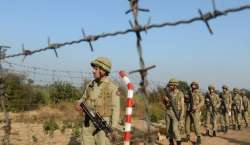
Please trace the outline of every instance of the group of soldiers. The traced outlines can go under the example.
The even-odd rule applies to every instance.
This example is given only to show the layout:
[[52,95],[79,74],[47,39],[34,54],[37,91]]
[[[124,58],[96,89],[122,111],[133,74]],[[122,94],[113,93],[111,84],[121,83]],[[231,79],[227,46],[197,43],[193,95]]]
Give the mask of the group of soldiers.
[[[179,80],[174,79],[170,79],[166,87],[166,96],[164,96],[164,103],[166,107],[166,119],[167,137],[169,140],[170,145],[174,145],[174,137],[178,145],[181,145],[181,139],[180,128],[185,126],[186,141],[190,141],[190,132],[191,124],[193,124],[194,129],[196,136],[196,140],[195,145],[201,145],[201,133],[200,128],[201,122],[202,116],[201,118],[202,113],[205,113],[205,118],[206,136],[216,136],[217,128],[217,118],[220,114],[221,130],[225,133],[227,133],[230,126],[230,119],[232,122],[232,127],[235,131],[236,129],[241,130],[241,116],[245,122],[245,127],[248,127],[247,119],[248,105],[248,99],[245,91],[241,91],[237,88],[234,88],[231,93],[228,86],[224,85],[222,87],[222,92],[217,94],[216,89],[213,85],[208,85],[208,92],[205,94],[202,93],[199,88],[199,84],[197,81],[193,81],[190,85],[190,90],[188,94],[185,94],[178,89]],[[212,135],[210,135],[210,123],[211,127]]]
[[[201,112],[206,113],[205,128],[206,126],[206,135],[210,135],[209,125],[212,124],[212,135],[216,137],[217,125],[217,117],[219,113],[221,116],[221,122],[223,130],[226,134],[229,128],[229,118],[232,118],[233,129],[241,129],[240,116],[241,112],[246,124],[246,128],[248,126],[246,117],[248,108],[248,99],[243,91],[242,94],[239,89],[235,88],[234,87],[232,95],[228,87],[224,85],[222,88],[223,90],[221,94],[217,96],[215,87],[211,85],[208,88],[208,93],[204,95],[200,90],[198,82],[192,82],[190,86],[191,88],[188,94],[185,94],[181,91],[178,88],[179,81],[175,79],[170,79],[166,87],[166,94],[163,98],[163,102],[165,105],[166,111],[165,115],[167,132],[166,135],[169,140],[170,145],[174,145],[174,138],[178,145],[181,145],[181,141],[180,128],[181,126],[185,128],[186,137],[187,141],[190,140],[191,124],[193,124],[196,136],[197,136],[196,143],[197,145],[201,144],[201,133],[200,129],[201,121]],[[104,119],[114,129],[121,130],[121,126],[119,125],[120,115],[120,94],[118,90],[118,86],[113,83],[109,77],[112,65],[110,60],[105,57],[98,57],[90,63],[92,67],[92,71],[94,79],[88,83],[81,99],[76,104],[76,110],[81,111],[82,109],[80,105],[83,101],[93,110],[99,113]],[[112,144],[106,135],[105,132],[101,131],[94,135],[95,127],[92,123],[86,123],[87,118],[85,114],[85,119],[82,130],[82,145],[110,145]]]

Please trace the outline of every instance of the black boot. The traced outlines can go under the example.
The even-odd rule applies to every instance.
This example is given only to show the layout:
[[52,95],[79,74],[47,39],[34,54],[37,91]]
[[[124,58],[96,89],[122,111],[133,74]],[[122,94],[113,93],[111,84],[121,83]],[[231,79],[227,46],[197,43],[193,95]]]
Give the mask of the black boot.
[[213,136],[216,137],[216,131],[213,131]]
[[169,145],[174,145],[174,140],[173,139],[169,139]]
[[226,126],[225,129],[225,133],[229,132],[228,131],[228,126]]
[[189,142],[190,140],[190,135],[187,135],[186,140],[185,138],[185,142]]
[[236,130],[236,125],[233,125],[233,130]]
[[248,126],[248,123],[247,122],[245,128],[249,127]]
[[238,130],[241,130],[241,125],[238,125]]
[[195,145],[200,145],[201,143],[201,137],[199,136],[197,136],[197,139]]
[[177,141],[177,145],[181,145],[181,141]]
[[221,131],[225,133],[225,126],[222,126]]
[[204,135],[209,136],[209,130],[206,130],[206,134]]

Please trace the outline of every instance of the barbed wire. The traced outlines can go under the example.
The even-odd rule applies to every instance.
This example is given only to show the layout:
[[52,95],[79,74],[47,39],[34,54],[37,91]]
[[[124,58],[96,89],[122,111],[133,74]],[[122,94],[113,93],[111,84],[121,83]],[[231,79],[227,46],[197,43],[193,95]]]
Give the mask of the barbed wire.
[[238,7],[226,9],[221,11],[214,9],[213,11],[209,12],[203,14],[201,10],[200,9],[198,10],[199,16],[194,17],[189,19],[184,19],[173,22],[165,22],[157,24],[150,24],[150,20],[147,25],[140,25],[139,23],[135,25],[131,28],[124,30],[117,31],[113,32],[105,32],[101,34],[93,35],[83,35],[83,38],[76,40],[60,43],[51,43],[49,38],[48,45],[46,47],[34,50],[30,50],[26,49],[23,46],[23,50],[21,53],[6,55],[3,57],[0,58],[2,59],[11,58],[13,57],[24,56],[24,57],[45,51],[50,50],[54,50],[56,56],[58,56],[58,54],[56,50],[65,46],[76,44],[78,44],[82,42],[86,42],[90,43],[99,39],[109,37],[120,35],[124,35],[128,33],[137,33],[137,35],[141,32],[146,32],[151,29],[155,28],[159,28],[169,26],[177,26],[183,24],[190,24],[197,21],[201,21],[205,23],[210,33],[212,34],[212,30],[208,23],[208,21],[209,21],[218,17],[227,15],[228,14],[245,10],[250,9],[250,4],[249,4]]
[[[126,13],[126,14],[131,12],[133,16],[133,23],[129,21],[131,28],[123,30],[119,30],[114,32],[105,32],[100,34],[94,35],[86,35],[82,28],[82,38],[78,40],[68,41],[61,43],[52,43],[49,37],[48,40],[48,44],[46,47],[30,50],[26,49],[23,43],[22,48],[22,52],[8,55],[4,54],[4,56],[0,55],[0,60],[15,57],[24,56],[23,60],[28,56],[50,50],[54,51],[56,57],[58,57],[57,49],[67,46],[77,44],[84,42],[88,43],[92,51],[94,51],[92,44],[92,42],[96,41],[102,38],[118,36],[119,35],[125,35],[129,33],[135,33],[136,37],[136,42],[137,50],[139,55],[140,69],[131,72],[139,72],[141,80],[140,85],[143,90],[142,92],[147,96],[146,88],[147,88],[149,82],[154,85],[158,83],[155,81],[148,81],[146,78],[148,70],[153,68],[156,66],[145,67],[145,63],[143,57],[143,53],[141,43],[142,38],[141,37],[141,32],[146,32],[146,33],[150,30],[154,28],[160,28],[169,26],[175,26],[194,23],[199,21],[204,22],[210,34],[213,34],[213,31],[210,26],[208,22],[211,20],[221,16],[225,16],[231,13],[242,11],[250,8],[250,4],[244,5],[239,7],[226,9],[221,11],[216,9],[215,1],[213,0],[213,11],[204,13],[199,8],[198,13],[199,15],[195,17],[187,19],[183,19],[172,22],[165,22],[157,24],[151,24],[151,19],[148,20],[147,24],[141,25],[138,20],[138,11],[146,12],[150,11],[148,9],[140,8],[138,4],[139,0],[129,0],[130,4],[130,9]],[[66,76],[59,76],[62,77],[69,77],[71,82],[73,82],[74,75],[70,75],[75,71],[65,71],[53,70],[36,67],[27,67],[33,69],[27,72],[34,75],[47,75],[49,74],[37,72],[37,70],[49,71],[52,72],[52,75],[48,75],[52,77],[50,82],[54,82],[55,73],[58,72],[68,73]],[[11,63],[8,65],[14,65],[22,67],[26,67],[26,66],[19,65]],[[146,110],[149,104],[145,102]],[[150,134],[150,126],[148,128],[148,134]],[[162,82],[158,86],[164,86]],[[6,46],[0,46],[2,48],[6,48]],[[151,85],[149,89],[154,89]],[[149,121],[147,118],[147,124],[149,125]],[[146,111],[149,116],[149,112],[147,109]],[[11,71],[19,71],[14,69]],[[80,79],[77,76],[76,79]],[[39,80],[42,81],[47,81],[45,80]],[[79,73],[82,74],[86,72]]]

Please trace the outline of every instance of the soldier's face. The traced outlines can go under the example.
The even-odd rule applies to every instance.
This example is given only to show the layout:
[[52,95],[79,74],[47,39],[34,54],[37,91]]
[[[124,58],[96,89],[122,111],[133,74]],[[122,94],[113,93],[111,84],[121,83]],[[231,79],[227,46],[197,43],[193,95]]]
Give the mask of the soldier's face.
[[92,71],[94,79],[101,79],[104,75],[105,77],[105,71],[100,68],[101,67],[93,66],[92,69]]
[[93,76],[96,80],[97,79],[101,78],[101,69],[99,67],[95,66],[93,66],[92,69]]
[[170,85],[168,86],[170,91],[174,91],[176,88],[176,86],[174,85]]
[[191,89],[193,90],[198,89],[198,86],[194,85],[191,85]]
[[214,89],[210,89],[210,91],[209,89],[210,93],[214,93]]

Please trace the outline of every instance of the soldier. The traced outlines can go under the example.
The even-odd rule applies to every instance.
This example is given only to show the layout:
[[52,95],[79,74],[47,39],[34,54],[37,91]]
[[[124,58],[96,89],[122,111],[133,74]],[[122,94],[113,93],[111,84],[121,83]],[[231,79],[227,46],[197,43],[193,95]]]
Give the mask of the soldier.
[[247,129],[248,125],[247,119],[248,113],[248,107],[249,101],[246,95],[246,93],[243,89],[242,94],[242,103],[243,107],[242,114],[242,118],[244,119],[246,126],[245,126]]
[[[120,112],[120,99],[118,95],[118,88],[111,80],[108,76],[111,70],[112,65],[109,59],[105,57],[99,57],[89,63],[92,65],[94,81],[93,79],[87,86],[81,99],[77,102],[76,106],[76,110],[80,111],[81,110],[80,103],[84,101],[90,108],[97,112],[99,112],[102,117],[109,123],[110,123],[113,128],[119,128],[118,125],[119,118]],[[103,131],[101,131],[94,136],[92,136],[92,134],[95,129],[92,123],[88,125],[86,125],[87,123],[83,125],[82,132],[82,144],[85,145],[109,145],[111,144],[109,140]],[[85,116],[85,120],[86,122],[86,118]]]
[[222,93],[220,95],[221,102],[220,106],[221,118],[222,131],[223,129],[224,133],[227,133],[229,126],[229,111],[231,111],[231,101],[232,103],[231,97],[231,93],[229,91],[228,86],[224,85],[222,87],[223,92],[222,90]]
[[220,105],[219,98],[219,97],[215,92],[215,87],[211,85],[210,84],[208,88],[209,92],[206,94],[205,98],[206,114],[206,136],[209,136],[209,126],[210,122],[212,124],[213,136],[216,136],[217,124],[217,111]]
[[233,91],[234,94],[232,100],[232,112],[233,128],[235,131],[236,127],[236,123],[237,125],[239,130],[241,129],[240,118],[241,109],[242,105],[242,98],[239,94],[239,90],[238,88],[234,88]]
[[166,135],[169,140],[170,145],[174,145],[174,136],[176,139],[177,145],[181,145],[181,139],[180,132],[179,128],[180,124],[184,117],[184,96],[182,92],[177,89],[178,83],[179,82],[175,79],[170,79],[166,88],[166,95],[164,98],[164,103],[166,107],[166,127],[167,133]]
[[185,124],[186,122],[185,127],[187,136],[187,140],[190,140],[190,133],[191,121],[193,122],[196,136],[197,136],[196,145],[200,145],[201,144],[201,140],[200,123],[200,115],[201,107],[203,106],[204,102],[204,98],[200,90],[199,91],[199,86],[198,82],[194,81],[193,81],[190,86],[191,86],[191,91],[188,99],[185,99],[185,102],[187,106]]

